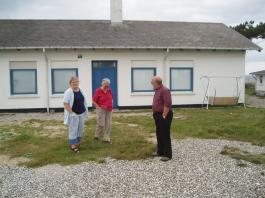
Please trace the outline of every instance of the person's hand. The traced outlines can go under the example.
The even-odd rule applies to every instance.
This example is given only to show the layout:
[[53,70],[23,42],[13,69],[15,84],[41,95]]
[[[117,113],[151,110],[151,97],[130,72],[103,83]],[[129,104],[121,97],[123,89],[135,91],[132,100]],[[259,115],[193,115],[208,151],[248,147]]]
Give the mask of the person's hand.
[[166,115],[164,114],[162,115],[163,119],[166,119]]
[[77,116],[77,114],[73,112],[72,113],[71,111],[70,116]]

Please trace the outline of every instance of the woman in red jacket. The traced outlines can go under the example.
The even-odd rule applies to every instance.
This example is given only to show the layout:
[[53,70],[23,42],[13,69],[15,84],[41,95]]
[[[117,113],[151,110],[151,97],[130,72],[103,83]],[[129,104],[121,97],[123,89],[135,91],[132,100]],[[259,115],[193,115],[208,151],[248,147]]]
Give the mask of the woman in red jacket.
[[113,104],[113,97],[112,92],[110,88],[110,81],[107,77],[102,80],[102,85],[95,92],[93,98],[93,104],[95,105],[97,114],[97,125],[95,135],[95,139],[98,140],[101,133],[103,132],[104,137],[103,140],[106,143],[111,143],[110,137],[111,125],[112,118]]

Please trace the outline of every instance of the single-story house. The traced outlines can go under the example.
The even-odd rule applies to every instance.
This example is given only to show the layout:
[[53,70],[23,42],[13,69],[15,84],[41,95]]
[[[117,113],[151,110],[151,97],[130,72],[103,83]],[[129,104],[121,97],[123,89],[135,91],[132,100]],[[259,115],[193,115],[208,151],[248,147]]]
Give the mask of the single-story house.
[[[214,89],[216,94],[221,97],[227,97],[232,95],[235,87],[233,80],[228,80],[229,77],[245,77],[245,58],[246,50],[263,50],[240,34],[221,23],[175,22],[143,21],[123,21],[122,16],[122,0],[111,0],[111,20],[0,20],[0,110],[4,111],[11,110],[26,110],[53,109],[62,108],[62,100],[63,94],[68,85],[69,77],[75,75],[79,77],[81,86],[88,101],[88,105],[92,108],[92,93],[100,85],[101,79],[107,77],[111,79],[111,86],[114,96],[114,104],[116,108],[128,108],[147,107],[151,106],[154,92],[150,84],[151,77],[155,75],[161,75],[165,85],[172,90],[173,105],[195,105],[202,104],[206,94],[204,81],[201,79],[206,76],[222,76],[228,78],[217,81]],[[240,102],[244,104],[244,88],[240,96]]]
[[256,81],[255,85],[255,89],[256,95],[261,96],[265,96],[265,70],[261,70],[263,71],[259,71],[251,73],[251,75],[255,76]]

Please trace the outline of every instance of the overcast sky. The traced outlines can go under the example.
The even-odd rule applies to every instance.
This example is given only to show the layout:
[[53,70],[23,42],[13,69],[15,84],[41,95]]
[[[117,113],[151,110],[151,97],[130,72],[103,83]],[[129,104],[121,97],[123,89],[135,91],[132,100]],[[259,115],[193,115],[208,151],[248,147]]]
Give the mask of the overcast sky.
[[[123,0],[123,9],[124,19],[131,20],[156,20],[179,21],[221,22],[230,25],[238,24],[247,20],[254,20],[257,22],[265,21],[265,0],[183,0]],[[109,19],[110,12],[109,8],[110,4],[110,0],[0,0],[0,18],[3,19]],[[246,63],[247,64],[246,73],[258,70],[265,69],[265,50],[261,53],[255,52],[248,52]],[[265,49],[265,40],[260,40],[255,42]]]

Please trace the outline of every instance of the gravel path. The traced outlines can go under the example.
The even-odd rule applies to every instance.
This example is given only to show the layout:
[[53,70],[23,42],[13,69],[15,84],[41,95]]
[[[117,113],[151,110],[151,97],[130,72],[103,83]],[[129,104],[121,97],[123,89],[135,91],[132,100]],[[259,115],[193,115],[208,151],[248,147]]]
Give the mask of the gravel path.
[[158,158],[139,161],[121,161],[108,159],[106,164],[88,163],[83,163],[78,165],[68,166],[51,165],[35,169],[31,169],[20,167],[16,167],[0,166],[0,197],[103,197],[181,197],[185,198],[194,197],[216,197],[256,198],[265,196],[265,184],[264,167],[251,164],[246,162],[247,167],[240,167],[236,165],[237,161],[225,156],[219,154],[222,149],[225,145],[238,147],[253,153],[258,153],[265,152],[265,147],[261,147],[253,146],[247,143],[235,142],[220,140],[209,140],[187,139],[174,142],[173,147],[173,160],[166,163],[160,162]]
[[265,108],[265,99],[259,98],[256,96],[254,96],[246,95],[246,104],[247,104],[252,107],[263,108]]
[[[57,112],[59,113],[49,113],[51,114],[45,113],[0,113],[0,126],[2,126],[8,124],[14,124],[21,123],[25,121],[33,119],[42,120],[56,120],[64,122],[63,121],[63,117],[64,117],[62,112]],[[152,115],[151,112],[132,111],[126,110],[121,110],[117,111],[114,111],[113,115],[114,117],[125,116],[140,116],[138,115],[150,116]],[[95,112],[89,112],[89,114],[88,118],[91,119],[96,117],[96,116]]]

